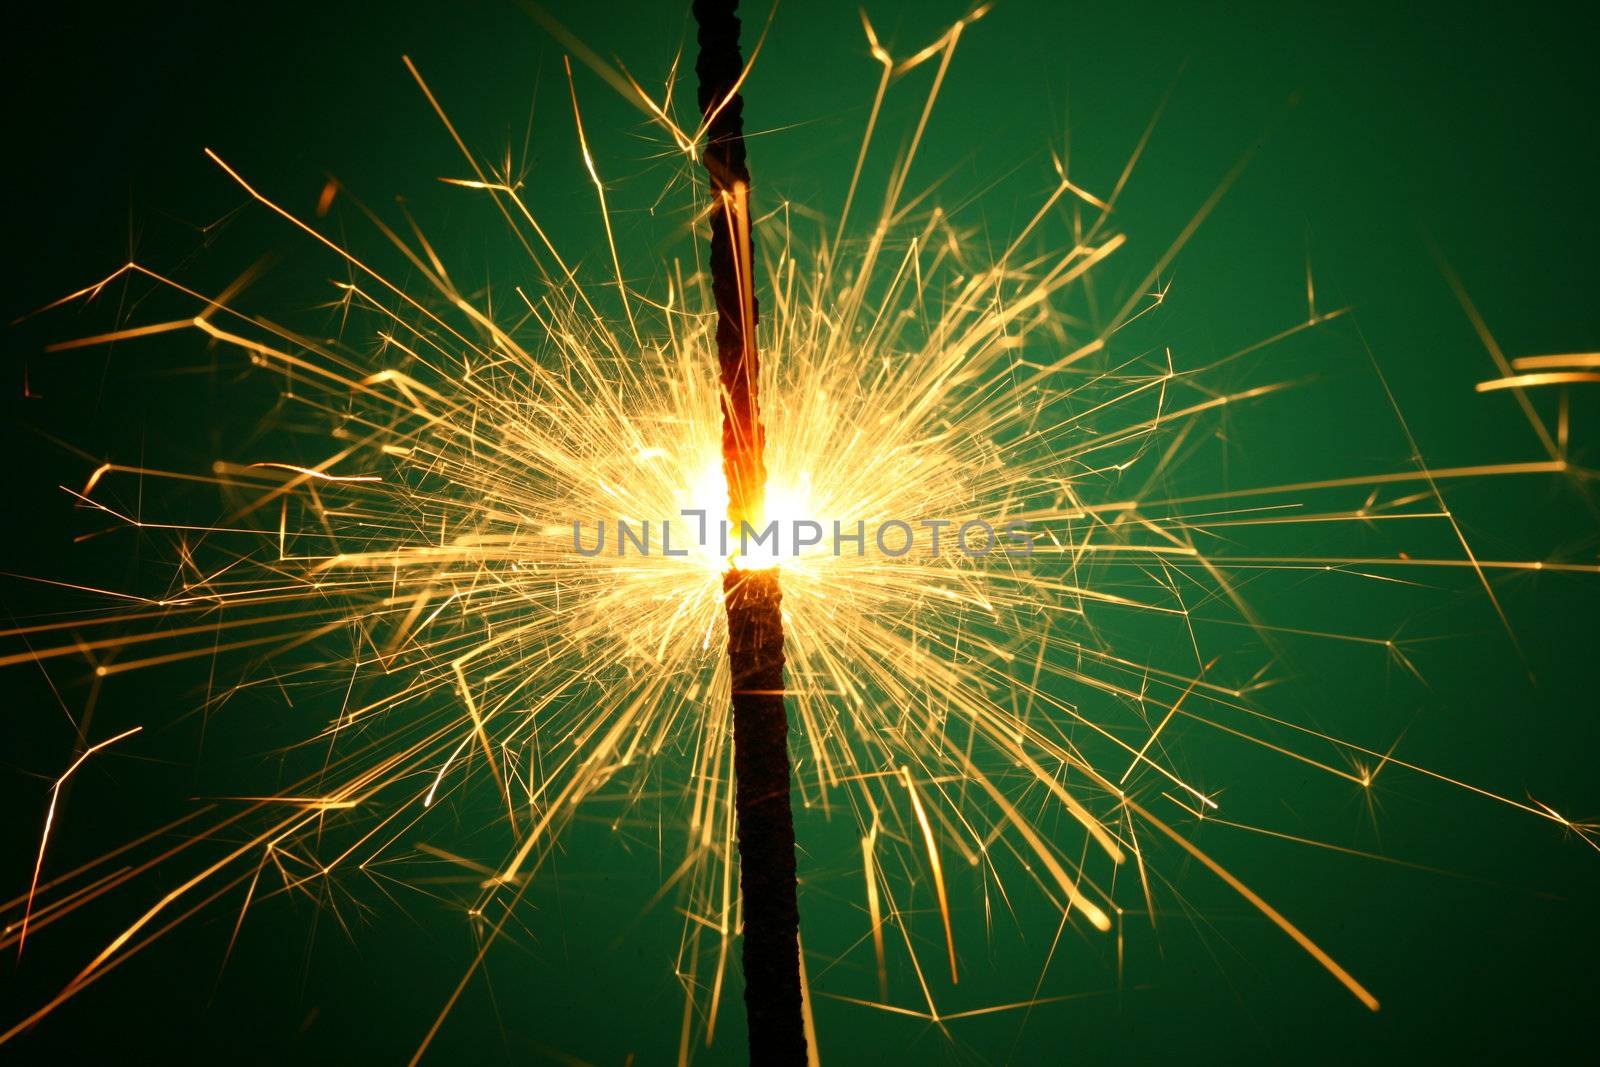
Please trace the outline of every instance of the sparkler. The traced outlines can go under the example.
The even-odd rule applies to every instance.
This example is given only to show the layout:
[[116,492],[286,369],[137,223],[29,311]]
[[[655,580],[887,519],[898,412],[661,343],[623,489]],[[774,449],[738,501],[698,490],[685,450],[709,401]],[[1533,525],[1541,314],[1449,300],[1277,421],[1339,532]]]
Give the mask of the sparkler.
[[[218,151],[208,156],[257,209],[271,213],[334,262],[342,335],[327,341],[248,307],[247,281],[213,294],[135,262],[60,302],[87,303],[125,285],[176,311],[55,345],[55,351],[198,334],[282,386],[302,447],[258,456],[246,443],[193,471],[106,463],[70,492],[106,528],[170,538],[176,549],[171,587],[123,595],[121,609],[12,629],[0,665],[82,663],[100,680],[165,665],[243,663],[238,679],[208,691],[206,705],[265,689],[346,694],[309,736],[327,756],[287,785],[222,798],[100,860],[57,874],[50,845],[72,827],[50,804],[28,892],[9,902],[1,943],[32,955],[53,927],[85,908],[116,910],[116,931],[57,993],[0,1032],[10,1042],[191,914],[230,907],[239,925],[270,896],[322,897],[336,879],[426,861],[467,880],[460,910],[486,929],[479,952],[419,1039],[420,1059],[570,829],[594,811],[619,830],[637,829],[651,803],[679,843],[659,891],[686,916],[674,970],[685,991],[679,1062],[716,1037],[732,946],[743,924],[752,1052],[777,1063],[818,1049],[803,1030],[785,695],[796,714],[795,783],[810,816],[851,822],[861,866],[848,872],[864,917],[859,948],[877,985],[839,998],[948,1026],[961,1017],[1046,1003],[1047,957],[1031,990],[1010,1003],[958,1006],[964,891],[1037,907],[1121,954],[1131,927],[1160,913],[1162,847],[1193,861],[1275,926],[1363,1006],[1377,1008],[1375,991],[1185,830],[1203,820],[1284,835],[1226,812],[1203,760],[1178,759],[1180,732],[1292,762],[1349,791],[1366,794],[1381,775],[1409,773],[1507,806],[1595,843],[1594,826],[1317,727],[1269,704],[1275,656],[1237,647],[1307,636],[1372,652],[1384,665],[1415,670],[1403,640],[1274,623],[1251,607],[1241,579],[1318,575],[1374,584],[1441,570],[1469,574],[1495,606],[1495,574],[1539,571],[1592,581],[1600,567],[1584,558],[1484,558],[1461,530],[1440,486],[1496,479],[1585,476],[1569,458],[1566,416],[1552,433],[1528,391],[1587,383],[1594,355],[1519,357],[1479,389],[1515,391],[1544,455],[1441,469],[1422,464],[1240,487],[1167,488],[1210,420],[1293,394],[1286,380],[1225,386],[1222,367],[1337,318],[1308,295],[1306,315],[1247,351],[1199,368],[1130,337],[1165,300],[1164,271],[1223,190],[1107,316],[1072,303],[1091,272],[1125,247],[1111,220],[1138,151],[1110,190],[1083,189],[1064,165],[1028,222],[992,256],[909,183],[946,72],[978,9],[911,56],[896,58],[862,20],[880,77],[834,236],[808,245],[783,208],[752,221],[739,129],[737,32],[702,50],[699,127],[678,123],[669,86],[654,93],[543,18],[574,56],[640,107],[677,161],[711,173],[710,202],[686,209],[697,244],[712,241],[709,273],[677,262],[651,294],[628,280],[571,72],[574,132],[604,223],[606,277],[597,281],[551,238],[510,164],[490,165],[467,144],[415,64],[406,65],[467,167],[450,185],[487,201],[526,254],[527,281],[492,300],[459,288],[419,222],[400,232],[366,212],[420,288],[288,209]],[[682,557],[574,553],[571,522],[672,517],[687,509],[765,518],[1011,516],[1041,531],[1028,565],[1001,554],[810,552],[784,560],[781,616],[776,573],[701,547]],[[873,221],[856,237],[849,218],[891,83],[924,66],[934,77]],[[227,504],[222,518],[152,517],[121,500],[132,478],[214,488]],[[491,795],[514,845],[483,856],[453,839],[447,817]],[[89,741],[66,775],[137,740],[115,732]],[[1259,538],[1331,530],[1332,546]],[[770,281],[757,325],[756,263]]]
[[[742,954],[752,1064],[805,1064],[806,1044],[800,975],[797,885],[783,669],[783,627],[778,569],[730,568],[724,578],[733,715],[734,770],[744,931]],[[736,0],[697,0],[693,11],[699,26],[699,102],[707,135],[703,159],[710,181],[711,285],[717,316],[716,339],[720,371],[723,467],[728,487],[730,524],[759,523],[764,510],[764,434],[759,407],[759,360],[756,346],[757,306],[749,199],[750,181],[743,138],[741,82],[743,71]]]

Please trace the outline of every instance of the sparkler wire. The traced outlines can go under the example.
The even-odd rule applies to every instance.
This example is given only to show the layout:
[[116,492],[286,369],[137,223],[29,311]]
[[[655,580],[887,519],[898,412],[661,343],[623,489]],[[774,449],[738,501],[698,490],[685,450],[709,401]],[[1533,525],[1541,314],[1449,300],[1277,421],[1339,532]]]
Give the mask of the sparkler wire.
[[[734,732],[735,798],[744,922],[742,950],[751,1063],[805,1065],[807,1054],[800,966],[796,861],[784,685],[784,640],[777,568],[747,570],[735,567],[724,574]],[[755,338],[758,311],[754,290],[749,189],[739,84],[743,70],[736,0],[697,0],[699,102],[706,130],[704,160],[711,192],[711,272],[721,384],[722,452],[731,523],[760,520],[765,479],[764,438],[758,399],[759,361]]]

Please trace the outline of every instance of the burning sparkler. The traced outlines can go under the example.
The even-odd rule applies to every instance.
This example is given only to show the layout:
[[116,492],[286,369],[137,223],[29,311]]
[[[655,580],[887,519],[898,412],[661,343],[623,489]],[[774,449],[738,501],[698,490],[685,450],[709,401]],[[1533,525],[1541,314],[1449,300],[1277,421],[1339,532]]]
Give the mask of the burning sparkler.
[[[660,889],[686,916],[674,970],[685,990],[679,1062],[715,1037],[741,929],[753,1054],[764,1063],[814,1058],[798,939],[786,696],[795,714],[794,784],[807,809],[850,822],[861,865],[852,871],[875,988],[844,998],[935,1022],[1049,1001],[1039,988],[1012,1003],[951,1009],[945,997],[961,976],[959,871],[1006,901],[1029,891],[1051,915],[1122,952],[1128,916],[1155,918],[1161,879],[1150,854],[1170,845],[1270,921],[1364,1007],[1379,1006],[1369,985],[1176,824],[1223,817],[1216,789],[1170,742],[1192,726],[1364,791],[1383,773],[1407,772],[1472,791],[1595,842],[1594,827],[1332,734],[1259,705],[1275,660],[1222,662],[1244,632],[1266,647],[1297,632],[1252,611],[1239,576],[1327,572],[1373,582],[1450,567],[1472,574],[1492,602],[1496,572],[1600,573],[1587,559],[1488,559],[1474,551],[1439,491],[1448,482],[1573,474],[1565,426],[1550,434],[1525,390],[1590,381],[1593,355],[1523,357],[1479,389],[1516,391],[1548,451],[1538,459],[1169,493],[1166,480],[1208,420],[1288,392],[1288,380],[1224,388],[1216,371],[1123,339],[1165,300],[1164,273],[1194,225],[1105,316],[1068,308],[1089,274],[1125,246],[1111,219],[1138,152],[1109,191],[1083,189],[1064,165],[1029,220],[992,256],[909,182],[956,45],[984,8],[898,59],[862,20],[880,77],[833,238],[808,243],[781,204],[753,221],[738,92],[747,73],[730,4],[701,3],[700,109],[682,123],[672,102],[541,17],[575,57],[642,109],[683,171],[710,173],[709,195],[686,208],[684,233],[712,249],[708,270],[676,263],[653,293],[628,280],[570,65],[573,130],[605,227],[601,281],[553,240],[510,166],[489,165],[460,134],[416,65],[406,65],[468,168],[449,183],[490,203],[526,254],[531,282],[489,299],[460,289],[419,223],[405,237],[369,213],[419,287],[289,209],[218,151],[207,155],[249,200],[336,263],[343,334],[327,341],[248,309],[244,284],[212,294],[135,261],[59,303],[81,304],[128,285],[183,309],[55,345],[55,351],[197,333],[280,384],[304,450],[224,456],[195,471],[104,463],[71,492],[104,525],[171,536],[178,549],[175,583],[113,612],[16,628],[0,665],[82,661],[97,679],[174,664],[243,661],[258,669],[234,686],[337,683],[346,696],[312,735],[327,757],[298,781],[181,819],[118,854],[59,874],[49,869],[59,783],[133,731],[93,739],[55,781],[27,893],[11,901],[1,944],[32,954],[49,929],[86,907],[122,908],[115,931],[60,991],[0,1031],[10,1042],[188,915],[231,906],[237,928],[268,893],[308,894],[341,874],[421,851],[471,881],[463,910],[486,928],[480,949],[418,1041],[419,1059],[581,814],[612,801],[631,814],[655,801],[681,842]],[[687,513],[744,520],[934,523],[971,518],[1026,523],[1031,556],[963,553],[953,526],[938,549],[903,553],[797,545],[778,575],[704,537],[683,553],[623,553],[621,521],[636,529]],[[891,83],[930,66],[933,80],[871,224],[854,240],[850,216]],[[490,793],[515,844],[486,858],[420,839],[437,811]],[[131,477],[213,486],[228,506],[219,521],[149,516],[118,499]],[[1425,555],[1373,544],[1379,527],[1414,524],[1442,534],[1444,547]],[[1261,547],[1251,536],[1310,528],[1342,531],[1341,551]],[[1414,669],[1401,642],[1318,630],[1313,637],[1363,646],[1402,671]],[[573,525],[610,520],[618,540],[575,552]],[[1257,349],[1335,320],[1308,298],[1307,314]],[[890,993],[891,961],[913,978],[911,1000]],[[1138,626],[1162,627],[1159,639],[1117,640]]]
[[[805,1064],[806,1042],[801,992],[795,847],[783,671],[783,624],[777,567],[758,569],[733,568],[723,577],[733,709],[734,772],[744,926],[742,955],[752,1064]],[[694,10],[699,26],[699,102],[707,135],[703,159],[710,179],[711,287],[717,314],[716,338],[720,370],[723,463],[729,497],[728,520],[741,526],[762,519],[766,478],[756,335],[758,318],[750,217],[750,176],[746,165],[739,83],[743,75],[736,0],[697,0]]]

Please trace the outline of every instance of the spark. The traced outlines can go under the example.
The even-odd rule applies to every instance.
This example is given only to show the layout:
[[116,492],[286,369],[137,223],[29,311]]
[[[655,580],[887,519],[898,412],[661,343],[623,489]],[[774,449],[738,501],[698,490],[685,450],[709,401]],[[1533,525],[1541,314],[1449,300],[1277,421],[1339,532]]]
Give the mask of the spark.
[[1488,380],[1477,383],[1475,387],[1476,391],[1481,393],[1509,389],[1517,389],[1560,384],[1595,383],[1600,381],[1600,372],[1586,371],[1541,371],[1509,376],[1504,378]]
[[17,937],[17,950],[20,958],[25,943],[39,881],[61,791],[68,779],[94,754],[140,731],[143,727],[133,727],[86,748],[53,783],[32,877]]

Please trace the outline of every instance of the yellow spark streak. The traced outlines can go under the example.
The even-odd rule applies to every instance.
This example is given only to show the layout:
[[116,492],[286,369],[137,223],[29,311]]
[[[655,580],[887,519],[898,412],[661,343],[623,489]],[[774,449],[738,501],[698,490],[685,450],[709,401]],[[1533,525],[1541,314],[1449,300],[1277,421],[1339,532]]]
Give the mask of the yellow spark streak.
[[604,185],[599,176],[587,142],[578,103],[569,57],[563,56],[563,62],[568,82],[578,140],[584,165],[596,190],[614,270],[616,284],[623,309],[636,345],[642,346],[623,275],[606,200]]
[[[1146,754],[1170,721],[1179,711],[1184,700],[1192,693],[1199,682],[1198,678],[1189,684],[1177,701],[1175,701],[1141,748],[1137,752],[1119,780],[1119,784],[1124,784],[1140,762],[1145,761]],[[1215,807],[1209,800],[1196,794],[1197,797]]]
[[820,1067],[820,1055],[813,1009],[813,995],[807,966],[805,960],[805,951],[802,939],[799,956],[802,1003],[803,1030],[807,1045],[807,1067]]
[[879,820],[875,810],[869,833],[862,838],[863,866],[867,897],[870,928],[877,968],[878,982],[881,997],[887,999],[887,970],[883,932],[883,918],[877,881],[878,877],[874,853],[878,835]]
[[1515,375],[1508,377],[1477,382],[1474,391],[1481,393],[1511,389],[1559,384],[1593,383],[1600,382],[1600,373],[1584,371],[1547,371]]
[[141,731],[143,727],[137,726],[86,748],[56,780],[51,789],[51,798],[47,811],[17,942],[18,956],[22,953],[26,938],[36,892],[61,790],[66,781],[91,755],[123,739]]
[[195,323],[193,319],[187,319],[124,329],[63,342],[57,342],[46,346],[46,352],[59,352],[100,345],[143,337],[147,337],[193,327]]
[[383,479],[379,476],[365,475],[356,475],[340,476],[328,474],[321,471],[292,464],[275,462],[262,462],[249,465],[258,469],[266,468],[287,470],[315,480],[352,483],[361,482],[379,482]]
[[[1503,378],[1511,378],[1511,367],[1483,317],[1451,266],[1439,255],[1438,260],[1441,270],[1484,348]],[[1543,420],[1526,395],[1518,389],[1513,394],[1526,419],[1552,460],[1560,458],[1560,449],[1552,438]]]
[[837,259],[868,151],[894,69],[893,59],[881,45],[863,7],[859,12],[873,58],[883,66],[844,201],[828,258],[830,262]]
[[1126,803],[1133,811],[1199,862],[1238,893],[1288,935],[1331,974],[1371,1011],[1379,1010],[1379,1001],[1358,981],[1297,927],[1247,886],[1181,835],[1129,798]]
[[1111,929],[1110,920],[1103,910],[1085,897],[1077,887],[1076,880],[1069,877],[1052,852],[1037,832],[1003,794],[962,755],[958,753],[957,758],[962,761],[968,772],[995,804],[1044,865],[1072,906],[1076,907],[1098,931],[1107,932]]
[[952,983],[958,982],[957,963],[950,917],[949,905],[942,867],[936,842],[931,826],[908,767],[902,766],[900,772],[909,795],[926,847],[945,935]]
[[1511,367],[1520,371],[1528,371],[1561,368],[1581,369],[1586,368],[1600,368],[1600,353],[1572,353],[1522,357],[1511,360]]

